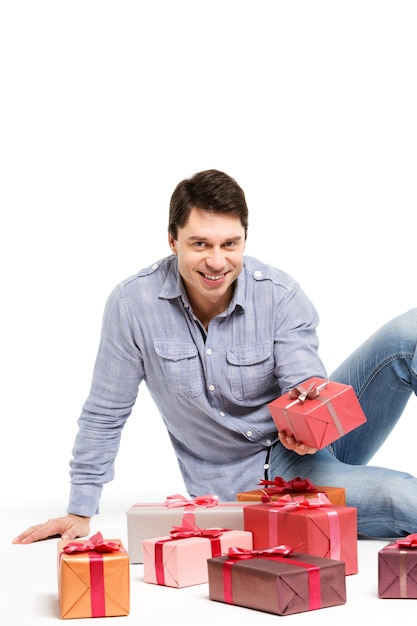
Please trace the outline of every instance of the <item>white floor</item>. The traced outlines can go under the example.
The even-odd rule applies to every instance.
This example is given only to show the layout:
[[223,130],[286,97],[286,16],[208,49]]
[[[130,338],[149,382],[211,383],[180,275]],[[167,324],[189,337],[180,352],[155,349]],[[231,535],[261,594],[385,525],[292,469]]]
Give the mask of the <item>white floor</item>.
[[[31,523],[42,521],[48,513],[41,505],[30,510],[22,504],[2,513],[1,526],[0,597],[0,613],[2,624],[6,626],[37,626],[49,624],[59,619],[56,572],[56,539],[25,546],[13,545],[11,541],[14,535]],[[143,626],[174,624],[202,626],[238,622],[241,626],[257,624],[273,624],[278,616],[215,602],[208,599],[208,585],[177,589],[143,583],[142,565],[131,565],[131,611],[129,616],[111,618],[111,624],[139,624]],[[362,616],[372,616],[375,621],[382,617],[389,621],[405,622],[415,616],[416,604],[411,600],[381,600],[377,594],[377,552],[387,541],[359,540],[359,571],[357,575],[347,577],[347,603],[342,606],[318,610],[286,617],[293,623],[324,626],[328,624],[351,625]],[[101,531],[104,536],[121,538],[127,548],[126,510],[133,502],[114,502],[112,508],[108,506],[93,522],[91,532]],[[106,618],[95,618],[95,623],[110,619]],[[83,623],[91,620],[79,619],[74,621]]]

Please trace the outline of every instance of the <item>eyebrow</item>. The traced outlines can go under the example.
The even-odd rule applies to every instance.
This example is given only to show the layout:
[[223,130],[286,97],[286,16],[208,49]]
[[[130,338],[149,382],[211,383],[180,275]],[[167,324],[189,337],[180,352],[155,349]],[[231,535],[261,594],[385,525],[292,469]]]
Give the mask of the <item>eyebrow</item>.
[[[196,241],[197,242],[201,241],[202,242],[206,242],[210,241],[210,239],[206,237],[198,236],[191,236],[186,239],[190,242]],[[241,236],[236,236],[232,237],[226,237],[224,238],[224,242],[231,242],[238,243],[244,238]]]

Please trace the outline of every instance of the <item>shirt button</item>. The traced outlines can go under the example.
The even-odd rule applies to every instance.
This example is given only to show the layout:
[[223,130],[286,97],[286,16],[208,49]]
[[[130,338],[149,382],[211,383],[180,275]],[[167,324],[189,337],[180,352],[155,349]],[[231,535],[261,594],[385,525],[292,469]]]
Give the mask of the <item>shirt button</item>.
[[210,391],[214,391],[215,390],[215,386],[213,385],[209,385],[209,389]]
[[251,430],[248,430],[246,434],[248,436],[246,437],[251,437],[253,433]]
[[262,272],[258,270],[255,270],[253,274],[255,278],[261,278],[262,274]]
[[209,347],[206,352],[208,354],[206,355],[211,355],[212,351]]
[[158,264],[157,263],[152,265],[152,269],[155,270],[158,268]]
[[265,470],[269,469],[269,464],[264,464],[264,468]]
[[267,439],[266,441],[267,445],[270,445],[272,443],[270,439]]
[[225,414],[222,410],[220,413],[220,416],[224,417],[225,415]]

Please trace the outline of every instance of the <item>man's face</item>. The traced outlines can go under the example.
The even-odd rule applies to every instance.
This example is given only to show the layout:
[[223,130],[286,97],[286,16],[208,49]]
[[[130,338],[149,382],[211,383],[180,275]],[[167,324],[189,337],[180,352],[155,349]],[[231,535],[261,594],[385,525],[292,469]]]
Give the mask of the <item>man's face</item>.
[[169,242],[171,249],[178,257],[179,270],[185,284],[191,303],[196,303],[201,307],[220,302],[227,305],[233,291],[233,284],[241,271],[243,266],[243,255],[245,247],[245,231],[237,215],[215,213],[195,208],[191,212],[188,220],[183,228],[178,229],[178,239],[174,240],[169,234]]

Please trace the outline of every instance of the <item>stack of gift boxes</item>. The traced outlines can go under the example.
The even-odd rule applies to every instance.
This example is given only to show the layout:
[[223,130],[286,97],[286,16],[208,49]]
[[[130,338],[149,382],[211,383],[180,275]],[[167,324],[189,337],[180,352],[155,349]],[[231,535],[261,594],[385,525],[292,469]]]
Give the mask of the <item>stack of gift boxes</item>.
[[[62,618],[127,615],[129,611],[129,563],[143,563],[143,576],[146,583],[178,588],[208,583],[208,599],[281,615],[286,615],[344,604],[346,600],[345,576],[358,573],[357,528],[357,510],[346,505],[344,488],[334,486],[316,486],[307,479],[298,477],[289,481],[276,477],[270,480],[260,480],[253,490],[236,494],[236,502],[219,502],[216,495],[209,494],[190,499],[180,494],[169,495],[164,503],[136,503],[127,511],[128,553],[119,540],[104,540],[99,534],[87,540],[72,542],[60,541],[58,547],[59,598]],[[292,434],[298,440],[317,448],[322,448],[364,422],[365,418],[352,387],[315,378],[270,403],[269,409],[278,429]],[[417,597],[417,548],[417,534],[390,544],[378,553],[379,593],[380,598]]]

